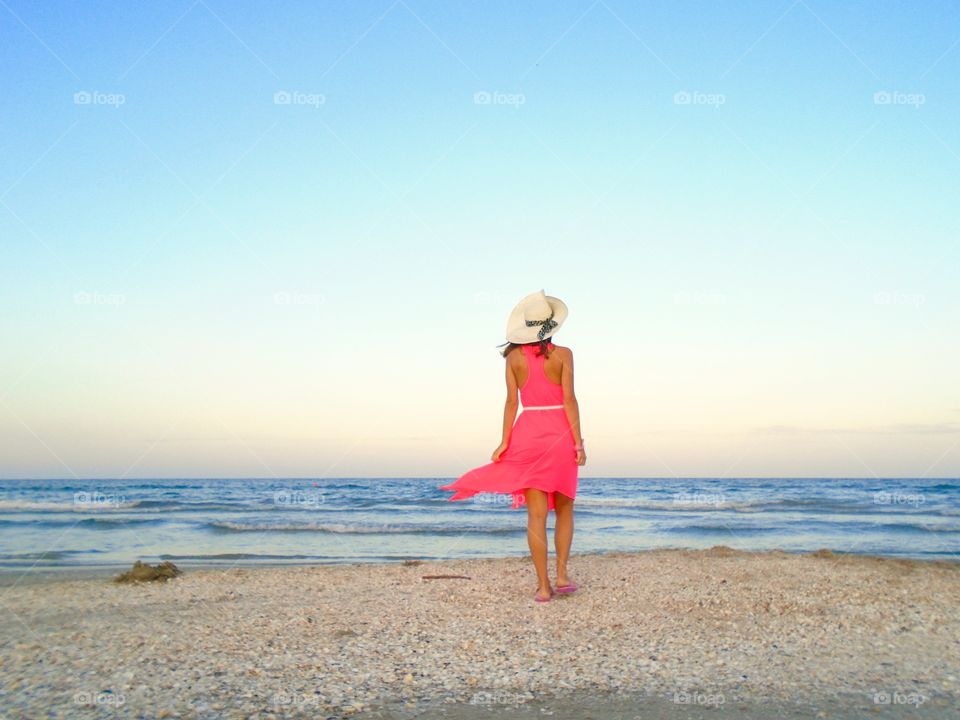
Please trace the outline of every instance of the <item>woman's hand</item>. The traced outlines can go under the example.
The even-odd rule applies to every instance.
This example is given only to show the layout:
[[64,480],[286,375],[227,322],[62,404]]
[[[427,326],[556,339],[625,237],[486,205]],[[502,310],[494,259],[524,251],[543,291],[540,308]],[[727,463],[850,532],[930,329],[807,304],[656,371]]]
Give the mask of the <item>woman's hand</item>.
[[577,465],[581,466],[585,465],[586,461],[585,451],[582,449],[576,451],[576,461]]
[[506,442],[502,442],[492,454],[492,462],[500,462],[500,457],[505,450],[507,449],[508,445]]

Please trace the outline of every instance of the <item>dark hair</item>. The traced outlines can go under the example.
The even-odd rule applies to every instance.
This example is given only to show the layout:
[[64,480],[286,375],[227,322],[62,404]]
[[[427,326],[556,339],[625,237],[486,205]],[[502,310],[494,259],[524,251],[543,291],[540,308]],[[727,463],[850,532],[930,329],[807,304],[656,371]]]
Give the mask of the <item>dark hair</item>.
[[508,343],[506,347],[501,352],[502,356],[505,357],[512,351],[522,345],[535,345],[540,346],[536,355],[539,356],[547,354],[548,343],[552,343],[552,336],[541,340],[528,343],[524,343],[520,344],[516,343]]

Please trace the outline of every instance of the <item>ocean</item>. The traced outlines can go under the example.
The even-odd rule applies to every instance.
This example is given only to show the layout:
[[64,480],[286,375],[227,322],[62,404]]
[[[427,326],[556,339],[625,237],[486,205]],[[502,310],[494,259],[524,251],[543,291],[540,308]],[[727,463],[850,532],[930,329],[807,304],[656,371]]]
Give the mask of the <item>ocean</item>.
[[[0,570],[22,572],[28,569],[126,566],[139,559],[151,563],[168,559],[183,567],[401,561],[409,559],[483,558],[526,554],[526,509],[511,510],[509,495],[479,495],[467,501],[448,502],[449,493],[437,488],[453,478],[317,479],[0,480]],[[960,560],[960,480],[912,479],[646,479],[581,477],[575,507],[574,553],[646,550],[656,548],[705,548],[723,544],[736,549],[811,552],[825,547],[836,552],[928,559]]]

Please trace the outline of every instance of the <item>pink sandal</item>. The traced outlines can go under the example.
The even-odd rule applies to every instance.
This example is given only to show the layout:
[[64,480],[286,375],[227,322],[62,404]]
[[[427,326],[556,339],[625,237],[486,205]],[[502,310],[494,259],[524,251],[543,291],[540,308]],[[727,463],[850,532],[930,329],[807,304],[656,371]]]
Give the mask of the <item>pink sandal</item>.
[[556,592],[562,594],[568,594],[576,592],[578,590],[578,586],[574,581],[566,585],[558,585],[554,588]]

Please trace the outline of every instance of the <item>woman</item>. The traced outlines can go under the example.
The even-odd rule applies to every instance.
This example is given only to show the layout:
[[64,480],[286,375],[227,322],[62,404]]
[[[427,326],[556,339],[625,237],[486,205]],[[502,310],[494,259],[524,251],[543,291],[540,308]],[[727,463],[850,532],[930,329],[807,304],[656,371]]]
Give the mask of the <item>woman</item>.
[[[449,500],[463,500],[480,492],[511,493],[514,509],[526,503],[528,516],[527,529],[528,543],[537,576],[536,602],[548,602],[554,594],[547,570],[548,547],[546,521],[549,510],[554,510],[556,518],[554,538],[557,564],[556,593],[576,592],[577,586],[568,576],[567,567],[573,532],[573,508],[578,482],[578,469],[586,460],[580,428],[579,407],[574,393],[572,352],[568,348],[553,344],[551,339],[569,314],[566,305],[557,298],[545,295],[543,289],[522,299],[512,311],[508,320],[505,348],[507,397],[504,409],[502,441],[492,455],[492,462],[469,471],[454,482],[439,489],[457,491]],[[524,409],[517,418],[518,392]]]

